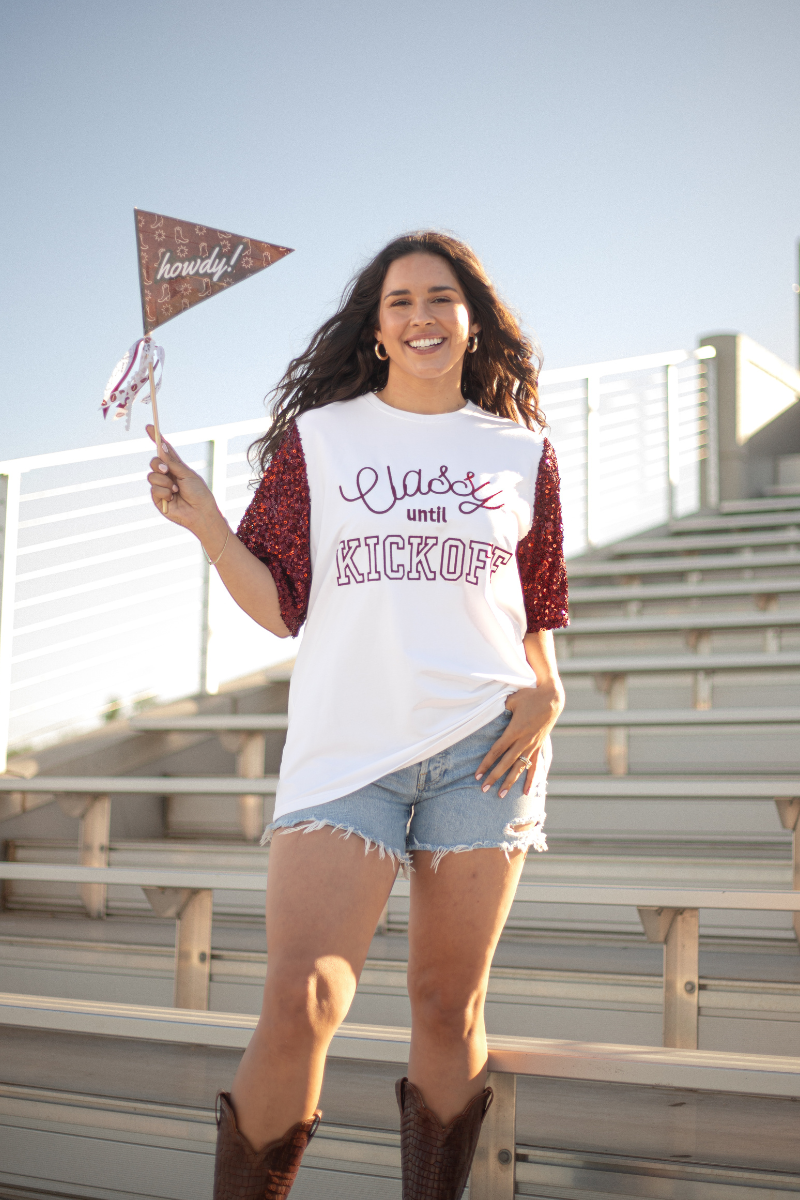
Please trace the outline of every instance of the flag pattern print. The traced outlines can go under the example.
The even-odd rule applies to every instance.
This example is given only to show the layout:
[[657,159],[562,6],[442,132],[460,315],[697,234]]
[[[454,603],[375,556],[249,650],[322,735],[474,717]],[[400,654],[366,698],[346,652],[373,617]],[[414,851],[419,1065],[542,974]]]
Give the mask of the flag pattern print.
[[135,220],[144,332],[148,334],[167,321],[246,278],[263,270],[293,252],[290,248],[249,238],[212,227],[168,217],[162,214],[135,209]]

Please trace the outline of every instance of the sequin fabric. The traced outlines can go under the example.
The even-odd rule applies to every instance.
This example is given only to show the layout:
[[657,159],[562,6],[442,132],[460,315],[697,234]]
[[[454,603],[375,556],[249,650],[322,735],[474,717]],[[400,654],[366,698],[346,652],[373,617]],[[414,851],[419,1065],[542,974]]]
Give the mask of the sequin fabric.
[[560,496],[560,480],[555,452],[548,440],[544,439],[536,485],[532,530],[518,543],[517,558],[524,599],[528,633],[566,627],[569,623],[567,574],[563,553],[563,529]]
[[297,427],[294,423],[271,461],[257,490],[237,530],[238,539],[269,568],[277,588],[282,619],[292,635],[296,636],[306,618],[311,581],[310,544],[310,495],[302,443]]
[[396,1082],[396,1094],[401,1116],[401,1159],[403,1200],[460,1200],[467,1183],[483,1120],[492,1100],[492,1088],[487,1088],[470,1102],[460,1115],[444,1127],[426,1106],[418,1089],[406,1077]]

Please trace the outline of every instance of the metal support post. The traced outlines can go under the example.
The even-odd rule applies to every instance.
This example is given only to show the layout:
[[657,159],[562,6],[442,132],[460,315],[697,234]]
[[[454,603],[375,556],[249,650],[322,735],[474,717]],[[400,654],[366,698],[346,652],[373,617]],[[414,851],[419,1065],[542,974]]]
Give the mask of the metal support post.
[[[244,794],[239,797],[239,823],[246,840],[255,841],[260,839],[266,825],[271,821],[275,801],[271,800],[269,816],[265,811],[267,797],[255,794]],[[244,779],[263,778],[266,746],[266,735],[262,733],[247,733],[242,735],[237,757],[237,775]]]
[[[625,776],[628,772],[628,730],[624,727],[608,727],[606,737],[606,756],[609,773],[613,776]],[[627,675],[622,674],[600,676],[600,685],[606,696],[606,708],[612,711],[625,711],[628,707]]]
[[19,513],[20,477],[19,472],[7,475],[0,475],[0,772],[6,771],[9,732],[11,671],[15,597],[16,563]]
[[[94,796],[87,804],[80,823],[79,848],[79,862],[81,866],[96,867],[108,867],[111,806],[111,800],[108,795]],[[107,890],[106,884],[80,884],[79,894],[89,917],[102,920],[106,916]]]
[[682,909],[639,907],[638,911],[648,942],[664,945],[663,970],[663,1046],[681,1049],[698,1049],[699,979],[699,913],[697,909]]
[[772,627],[764,630],[764,652],[767,654],[779,654],[781,651],[781,628]]
[[[701,475],[700,479],[701,507],[718,508],[720,501],[720,447],[718,413],[717,363],[713,356],[704,361],[705,386],[706,434],[705,457],[700,461]],[[702,351],[708,352],[712,347],[703,347]]]
[[679,514],[680,456],[679,436],[680,430],[679,391],[679,380],[677,367],[669,364],[666,369],[667,403],[667,460],[668,472],[667,485],[668,519],[673,521]]
[[587,545],[591,547],[595,542],[596,509],[599,499],[600,438],[600,377],[596,375],[589,375],[586,382],[587,403],[586,420],[585,531]]
[[[215,570],[204,561],[204,576],[201,625],[200,660],[200,692],[208,694],[217,694],[220,680],[218,658],[215,653],[214,638],[220,603],[224,596],[225,590]],[[207,456],[207,481],[221,513],[225,514],[227,486],[227,462],[228,440],[225,436],[208,441]]]
[[[713,692],[714,672],[699,671],[694,673],[693,688],[693,707],[697,710],[711,710],[713,701]],[[710,653],[712,640],[710,631],[693,631],[689,638],[689,643],[696,654],[706,655]]]
[[515,1195],[516,1131],[516,1074],[490,1072],[486,1082],[494,1091],[494,1099],[484,1120],[470,1176],[469,1193],[470,1200],[514,1200]]
[[194,893],[178,914],[176,926],[176,945],[174,1007],[207,1010],[209,1005],[213,895],[212,890],[202,890]]
[[[792,831],[792,888],[796,891],[800,890],[800,797],[776,798],[776,803],[783,828]],[[796,937],[800,942],[800,913],[794,912],[792,918]]]
[[156,916],[176,919],[174,994],[174,1007],[207,1011],[209,1004],[213,891],[208,890],[142,887]]

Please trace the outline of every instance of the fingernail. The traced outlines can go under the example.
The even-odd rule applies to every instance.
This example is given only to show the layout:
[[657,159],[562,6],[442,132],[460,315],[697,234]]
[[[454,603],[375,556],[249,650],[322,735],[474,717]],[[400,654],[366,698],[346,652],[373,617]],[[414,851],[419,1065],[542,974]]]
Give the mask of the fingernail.
[[169,469],[167,465],[163,463],[159,463],[158,465],[158,469],[162,472],[166,473]]
[[175,493],[179,492],[177,491],[179,490],[177,485],[173,485],[172,490]]
[[475,777],[476,781],[480,781],[483,777],[483,773],[476,773]]
[[504,798],[508,793],[508,789],[503,789],[505,790],[500,791],[499,796],[500,798]]
[[487,782],[487,784],[483,786],[482,791],[484,793],[488,792],[490,786]]

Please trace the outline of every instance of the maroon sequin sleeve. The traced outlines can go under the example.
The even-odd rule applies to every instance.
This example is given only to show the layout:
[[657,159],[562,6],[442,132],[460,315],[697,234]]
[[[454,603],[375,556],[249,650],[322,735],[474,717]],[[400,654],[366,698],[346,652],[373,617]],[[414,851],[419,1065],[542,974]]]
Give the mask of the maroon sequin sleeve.
[[238,539],[269,568],[277,587],[281,616],[292,635],[296,636],[306,618],[311,581],[309,521],[310,517],[310,496],[302,443],[296,424],[293,424],[271,461],[257,490],[237,530]]
[[529,532],[517,545],[517,558],[525,605],[528,632],[536,632],[568,626],[568,593],[567,576],[563,553],[563,530],[560,497],[560,481],[555,453],[549,441],[544,439],[536,482],[533,523]]

